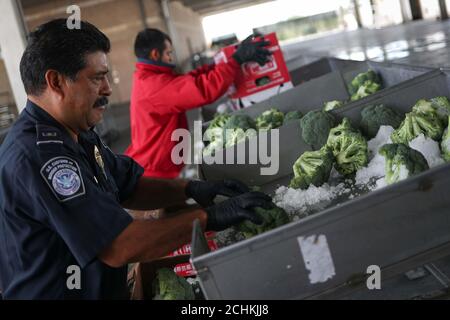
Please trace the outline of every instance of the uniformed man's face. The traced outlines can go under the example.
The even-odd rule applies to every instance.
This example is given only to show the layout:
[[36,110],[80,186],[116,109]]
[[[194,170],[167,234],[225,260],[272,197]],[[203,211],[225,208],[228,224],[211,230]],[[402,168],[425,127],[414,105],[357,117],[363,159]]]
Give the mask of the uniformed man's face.
[[96,125],[101,121],[108,102],[106,98],[111,95],[111,88],[107,76],[108,68],[106,53],[100,52],[101,51],[85,55],[86,67],[78,72],[76,79],[67,86],[67,91],[65,97],[65,105],[69,107],[65,108],[67,118],[71,119],[71,125],[76,127],[72,129],[85,131]]

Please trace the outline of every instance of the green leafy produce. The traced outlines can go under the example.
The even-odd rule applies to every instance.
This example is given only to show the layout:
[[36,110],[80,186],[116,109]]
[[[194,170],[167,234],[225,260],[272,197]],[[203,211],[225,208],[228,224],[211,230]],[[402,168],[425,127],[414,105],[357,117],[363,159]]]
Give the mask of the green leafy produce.
[[382,82],[379,76],[376,72],[372,70],[368,70],[367,72],[358,74],[350,83],[348,87],[350,95],[355,95],[362,86],[367,85],[367,83],[375,83],[380,85],[381,87]]
[[365,167],[368,163],[368,147],[366,139],[357,131],[352,127],[350,121],[346,118],[344,118],[341,124],[330,130],[329,136],[327,141],[327,145],[332,151],[336,161],[335,168],[341,174],[347,176],[356,173],[361,168]]
[[366,107],[362,110],[361,114],[362,118],[360,126],[364,134],[369,138],[374,138],[377,134],[380,127],[384,125],[391,126],[395,129],[399,127],[402,121],[402,116],[394,110],[383,105],[374,105]]
[[307,144],[311,145],[314,150],[317,150],[321,148],[326,144],[330,130],[335,126],[336,122],[335,118],[329,112],[318,110],[307,113],[300,121],[302,136],[304,140]]
[[284,113],[274,108],[271,109],[266,111],[256,118],[256,125],[259,130],[268,130],[272,129],[277,128],[283,125],[284,119]]
[[436,141],[440,140],[445,129],[444,124],[439,119],[435,113],[412,112],[407,114],[399,128],[392,133],[391,138],[392,142],[396,143],[400,143],[407,144],[418,136],[423,133],[425,136],[430,138]]
[[300,120],[303,116],[303,114],[299,111],[290,111],[285,115],[284,120],[285,122],[293,120]]
[[325,145],[323,148],[317,151],[308,151],[302,154],[297,161],[293,164],[294,178],[291,180],[290,187],[296,189],[308,189],[311,184],[315,186],[320,187],[329,180],[330,173],[333,165],[334,159],[332,151]]
[[323,109],[325,111],[331,111],[342,107],[345,104],[341,101],[335,100],[334,101],[330,101],[325,103]]
[[155,300],[194,300],[195,296],[194,291],[191,285],[183,278],[177,275],[173,270],[166,268],[162,268],[157,270],[156,276],[153,282],[153,292]]
[[[229,147],[234,145],[244,140],[248,137],[255,134],[256,127],[256,123],[252,118],[246,115],[242,115],[232,115],[226,122],[224,126],[225,142],[225,147]],[[253,129],[255,130],[248,130]]]
[[256,208],[253,210],[263,219],[263,223],[260,225],[255,224],[248,220],[246,220],[239,224],[236,228],[239,231],[248,239],[259,234],[261,234],[290,222],[289,218],[286,212],[281,207],[274,206],[272,209]]
[[356,93],[351,96],[351,101],[356,101],[366,97],[373,94],[382,89],[382,88],[381,84],[373,82],[367,81],[361,86],[359,88]]
[[450,114],[450,102],[448,98],[444,96],[441,96],[433,98],[429,101],[431,102],[433,107],[436,111],[438,116],[443,122],[445,126],[447,126],[449,122],[448,122]]
[[443,96],[439,96],[428,100],[422,99],[416,102],[412,110],[412,111],[416,113],[425,115],[436,116],[442,121],[445,126],[448,125],[448,117],[450,114],[450,102],[447,97]]
[[[448,127],[447,127],[442,137],[441,146],[442,155],[445,161],[450,162],[450,131]],[[450,121],[450,115],[448,120]]]
[[386,175],[385,178],[387,184],[392,184],[400,181],[429,169],[427,161],[421,153],[404,144],[386,144],[380,148],[379,153],[386,159],[385,170]]

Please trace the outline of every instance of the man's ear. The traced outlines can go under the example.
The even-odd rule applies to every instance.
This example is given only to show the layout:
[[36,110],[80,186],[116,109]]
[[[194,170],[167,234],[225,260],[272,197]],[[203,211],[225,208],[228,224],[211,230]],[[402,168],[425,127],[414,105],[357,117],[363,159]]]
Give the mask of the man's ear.
[[161,57],[159,50],[155,48],[151,50],[149,55],[150,59],[155,61],[159,61]]
[[63,82],[64,80],[62,75],[56,71],[54,70],[47,70],[45,74],[45,78],[48,89],[55,93],[61,97],[64,97]]

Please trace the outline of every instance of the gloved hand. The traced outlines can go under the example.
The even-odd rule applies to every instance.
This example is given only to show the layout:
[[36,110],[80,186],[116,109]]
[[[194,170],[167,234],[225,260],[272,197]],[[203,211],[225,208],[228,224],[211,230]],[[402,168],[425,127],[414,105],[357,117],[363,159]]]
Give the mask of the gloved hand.
[[208,207],[214,204],[213,199],[218,195],[229,197],[233,197],[250,191],[248,187],[240,181],[229,179],[230,180],[216,181],[205,181],[193,180],[189,181],[186,187],[185,192],[186,196],[195,200],[199,204],[203,207]]
[[267,41],[258,41],[254,42],[252,41],[255,35],[251,35],[244,40],[238,47],[236,51],[233,55],[233,58],[240,64],[247,62],[257,62],[261,67],[269,61],[269,57],[272,53],[268,49],[264,48],[271,43]]
[[211,231],[221,231],[226,229],[247,219],[256,224],[262,224],[263,222],[262,218],[256,213],[249,209],[256,207],[261,207],[267,209],[269,209],[273,207],[272,199],[266,194],[259,192],[249,192],[233,198],[231,198],[225,201],[210,207],[206,209],[208,219],[207,222],[206,230]]

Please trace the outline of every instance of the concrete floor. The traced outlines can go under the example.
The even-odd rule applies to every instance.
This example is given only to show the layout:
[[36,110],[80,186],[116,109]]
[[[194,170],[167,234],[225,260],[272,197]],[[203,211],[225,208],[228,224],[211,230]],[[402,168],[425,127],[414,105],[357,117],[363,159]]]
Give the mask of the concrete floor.
[[[331,34],[322,37],[299,42],[294,42],[283,45],[283,50],[286,61],[293,60],[300,58],[306,64],[325,56],[330,56],[345,59],[383,61],[395,61],[399,63],[433,67],[450,67],[450,20],[445,22],[439,21],[420,21],[379,29],[364,29],[348,32],[343,32]],[[109,145],[115,152],[122,153],[130,142],[129,125],[129,118],[126,105],[113,107],[106,120],[118,133],[118,138],[113,135]]]
[[345,59],[383,61],[395,61],[401,63],[435,67],[450,67],[450,20],[445,22],[437,21],[420,21],[379,29],[364,29],[348,32],[343,32],[305,41],[284,45],[283,49],[286,60],[290,60],[297,56],[302,55],[313,57],[331,56]]

